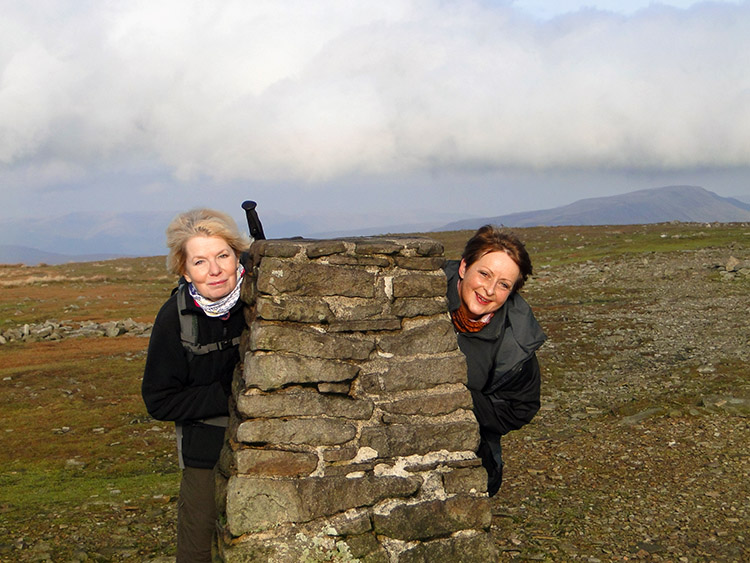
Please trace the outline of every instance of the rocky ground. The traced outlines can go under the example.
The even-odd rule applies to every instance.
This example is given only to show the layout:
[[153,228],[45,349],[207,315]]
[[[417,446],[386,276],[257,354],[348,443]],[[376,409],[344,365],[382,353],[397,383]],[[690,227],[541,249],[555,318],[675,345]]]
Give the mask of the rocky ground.
[[[664,253],[623,254],[590,262],[536,267],[537,274],[524,291],[550,338],[540,352],[544,380],[542,409],[532,424],[504,438],[505,483],[493,501],[493,532],[502,561],[607,562],[613,561],[750,562],[750,380],[748,373],[750,326],[748,315],[750,288],[748,239],[727,247]],[[91,496],[84,505],[40,512],[35,521],[12,521],[5,507],[0,508],[0,561],[131,561],[172,562],[177,490],[139,497],[126,497],[118,490]],[[144,438],[158,435],[164,459],[154,460],[154,472],[174,466],[172,437],[167,428],[149,421],[130,420]],[[59,545],[66,546],[65,557],[58,556]]]
[[689,562],[750,561],[750,379],[748,373],[750,326],[748,311],[750,281],[745,270],[735,272],[735,261],[748,260],[747,251],[737,248],[640,255],[540,272],[526,293],[551,337],[539,355],[546,377],[542,410],[531,425],[505,438],[506,480],[494,503],[493,529],[503,560],[559,561],[662,561]]

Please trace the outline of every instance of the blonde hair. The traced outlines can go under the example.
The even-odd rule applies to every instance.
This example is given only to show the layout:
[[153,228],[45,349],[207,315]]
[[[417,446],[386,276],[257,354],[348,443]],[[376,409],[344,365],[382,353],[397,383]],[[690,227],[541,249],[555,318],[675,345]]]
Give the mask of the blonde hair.
[[172,220],[166,230],[167,244],[169,251],[167,258],[167,268],[169,272],[178,276],[184,274],[187,255],[184,247],[190,239],[196,236],[217,236],[223,238],[238,256],[250,248],[250,238],[245,234],[240,232],[235,221],[228,214],[211,209],[199,208],[179,214]]

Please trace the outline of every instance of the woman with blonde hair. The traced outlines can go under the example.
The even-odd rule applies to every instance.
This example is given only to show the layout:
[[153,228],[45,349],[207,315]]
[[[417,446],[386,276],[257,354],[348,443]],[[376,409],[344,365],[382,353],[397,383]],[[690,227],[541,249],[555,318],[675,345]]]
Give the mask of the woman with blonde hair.
[[240,233],[233,219],[225,213],[208,209],[197,209],[177,215],[167,228],[168,270],[181,278],[178,288],[161,308],[156,317],[150,339],[142,384],[142,395],[148,411],[155,419],[175,422],[179,462],[182,472],[178,508],[177,535],[177,563],[210,562],[216,516],[214,493],[214,469],[224,442],[224,435],[228,420],[228,405],[234,369],[239,360],[238,342],[245,326],[239,295],[245,271],[240,259],[241,253],[249,249],[250,239]]

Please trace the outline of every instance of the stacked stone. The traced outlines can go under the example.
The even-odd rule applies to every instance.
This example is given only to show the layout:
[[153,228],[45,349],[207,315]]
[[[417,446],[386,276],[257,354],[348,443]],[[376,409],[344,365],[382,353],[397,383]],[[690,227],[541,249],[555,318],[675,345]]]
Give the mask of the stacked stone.
[[471,410],[471,396],[465,387],[466,365],[446,310],[443,247],[435,240],[415,238],[364,238],[323,241],[299,239],[259,241],[253,245],[253,274],[243,288],[249,327],[243,343],[244,362],[235,378],[233,414],[220,466],[218,501],[223,512],[218,551],[226,562],[349,561],[378,562],[490,561],[496,559],[489,533],[491,514],[486,491],[486,474],[474,452],[478,444],[478,428]]

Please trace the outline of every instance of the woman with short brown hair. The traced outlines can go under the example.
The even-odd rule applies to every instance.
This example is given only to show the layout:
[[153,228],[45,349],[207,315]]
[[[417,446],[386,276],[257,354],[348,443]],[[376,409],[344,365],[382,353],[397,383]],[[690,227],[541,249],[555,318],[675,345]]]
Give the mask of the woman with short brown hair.
[[501,439],[503,435],[530,422],[540,407],[540,371],[536,353],[546,338],[527,303],[518,292],[532,273],[532,264],[524,245],[517,237],[490,225],[484,225],[466,243],[461,261],[449,261],[445,267],[448,284],[447,298],[459,345],[467,360],[467,385],[472,395],[474,410],[480,429],[480,444],[477,452],[488,474],[488,494],[494,496],[502,484],[503,465]]

